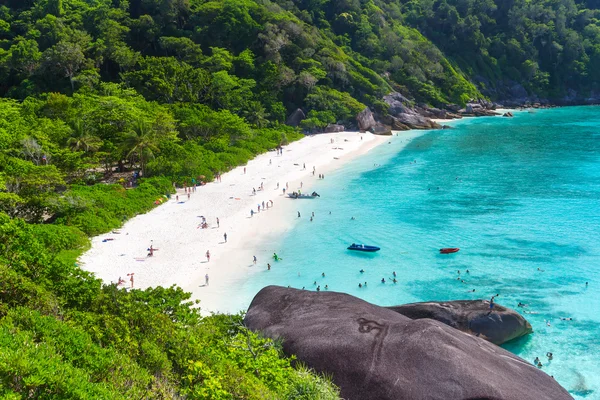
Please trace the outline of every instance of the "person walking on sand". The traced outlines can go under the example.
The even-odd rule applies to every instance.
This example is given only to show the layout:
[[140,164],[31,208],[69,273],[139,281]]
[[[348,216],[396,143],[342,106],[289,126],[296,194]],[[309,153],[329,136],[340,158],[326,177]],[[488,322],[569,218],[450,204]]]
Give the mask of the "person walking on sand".
[[227,233],[224,233],[223,238],[224,236],[224,242],[227,243]]
[[208,286],[209,284],[209,276],[207,273],[205,276],[205,286]]
[[220,225],[220,221],[218,217],[216,219],[217,226],[219,229]]
[[257,257],[255,256],[253,256],[253,264],[256,265],[257,261]]
[[246,167],[244,167],[243,172],[244,170],[244,174],[246,174]]
[[272,269],[271,268],[271,266],[269,262],[267,265],[268,270]]
[[210,261],[210,253],[208,249],[206,252],[207,263],[208,262]]
[[299,211],[297,213],[299,219],[301,216],[301,215]]
[[131,273],[126,275],[130,276],[131,288],[135,287],[134,286],[134,273]]

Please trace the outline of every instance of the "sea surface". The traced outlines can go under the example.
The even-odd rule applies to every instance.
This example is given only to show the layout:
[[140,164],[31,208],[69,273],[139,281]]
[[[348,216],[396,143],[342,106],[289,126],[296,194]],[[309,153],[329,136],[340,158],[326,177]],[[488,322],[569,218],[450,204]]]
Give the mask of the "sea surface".
[[[454,129],[425,132],[408,142],[403,133],[311,186],[322,196],[315,200],[294,200],[302,216],[291,231],[272,244],[283,261],[271,262],[272,269],[258,272],[239,282],[231,300],[239,310],[246,309],[254,294],[264,286],[274,284],[315,290],[317,284],[323,289],[346,292],[382,306],[432,300],[487,299],[499,293],[496,303],[518,310],[531,322],[535,333],[503,347],[531,362],[538,356],[543,364],[542,370],[551,375],[577,398],[600,399],[600,107],[589,106],[518,112],[514,118],[473,118],[452,122]],[[375,254],[364,254],[345,250],[353,242],[381,246],[381,251]],[[460,247],[458,254],[440,255],[440,247]],[[391,283],[395,270],[398,282]],[[545,356],[549,352],[554,353],[551,361]]]

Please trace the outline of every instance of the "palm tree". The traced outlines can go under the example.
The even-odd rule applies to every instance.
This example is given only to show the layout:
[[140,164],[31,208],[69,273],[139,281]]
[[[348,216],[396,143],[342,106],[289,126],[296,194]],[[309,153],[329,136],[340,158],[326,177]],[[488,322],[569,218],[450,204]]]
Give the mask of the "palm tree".
[[125,136],[124,147],[128,152],[126,156],[139,160],[139,161],[143,177],[146,173],[146,165],[148,160],[154,158],[154,152],[160,151],[157,145],[158,143],[157,137],[151,126],[146,122],[142,120],[138,120],[131,131]]
[[268,126],[269,122],[268,118],[270,115],[262,105],[259,101],[254,101],[249,104],[248,110],[244,112],[244,117],[245,115],[246,120],[258,128],[262,128]]
[[94,152],[98,150],[103,143],[99,137],[95,136],[88,132],[82,120],[78,119],[71,123],[71,127],[74,133],[72,137],[68,139],[67,143],[72,149],[77,151],[82,150],[86,152]]

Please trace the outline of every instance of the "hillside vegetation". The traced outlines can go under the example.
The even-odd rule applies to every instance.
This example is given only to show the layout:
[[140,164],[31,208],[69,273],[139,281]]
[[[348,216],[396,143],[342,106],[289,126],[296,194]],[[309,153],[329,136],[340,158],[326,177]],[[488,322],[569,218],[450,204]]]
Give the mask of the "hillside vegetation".
[[212,180],[216,175],[244,163],[256,155],[302,137],[300,130],[283,125],[287,117],[300,107],[307,115],[300,128],[317,129],[332,123],[355,124],[355,116],[367,106],[384,116],[388,107],[380,98],[395,90],[415,102],[440,107],[450,103],[464,105],[469,99],[486,96],[494,100],[520,95],[552,98],[592,94],[599,82],[600,40],[599,12],[594,1],[552,0],[297,0],[3,0],[0,4],[0,392],[2,398],[157,398],[336,399],[338,391],[326,380],[284,358],[277,344],[246,331],[239,316],[200,317],[188,294],[175,287],[125,291],[103,284],[78,267],[75,260],[89,245],[89,237],[118,228],[125,220],[154,207],[179,184]]

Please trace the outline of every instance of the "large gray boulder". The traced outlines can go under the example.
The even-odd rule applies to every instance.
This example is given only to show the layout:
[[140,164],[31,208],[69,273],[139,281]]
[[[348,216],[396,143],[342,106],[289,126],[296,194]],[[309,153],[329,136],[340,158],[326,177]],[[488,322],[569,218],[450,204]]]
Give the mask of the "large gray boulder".
[[341,389],[341,396],[346,400],[449,399],[485,399],[506,400],[571,399],[570,395],[552,378],[529,363],[486,341],[430,319],[413,320],[389,309],[373,305],[350,295],[332,292],[312,292],[274,286],[268,286],[261,290],[252,301],[244,321],[249,328],[275,339],[282,339],[283,350],[288,354],[295,354],[299,360],[317,371],[330,374],[333,380]]
[[344,132],[345,128],[344,125],[338,124],[328,124],[324,130],[324,133],[329,133]]
[[396,130],[417,129],[439,129],[442,127],[428,117],[419,114],[415,108],[411,106],[409,100],[399,93],[394,92],[383,97],[383,101],[388,105],[388,113],[394,120],[391,127]]
[[377,124],[375,120],[372,112],[369,107],[367,107],[359,113],[356,118],[357,120],[358,126],[361,131],[365,131],[369,130]]
[[467,333],[480,337],[498,345],[533,332],[532,328],[528,321],[515,311],[496,304],[494,306],[493,312],[490,313],[489,302],[481,300],[462,300],[460,301],[412,303],[404,305],[387,307],[392,310],[412,319],[430,318]]
[[300,125],[301,121],[305,119],[306,117],[305,113],[299,108],[298,107],[286,120],[286,125],[296,127]]

